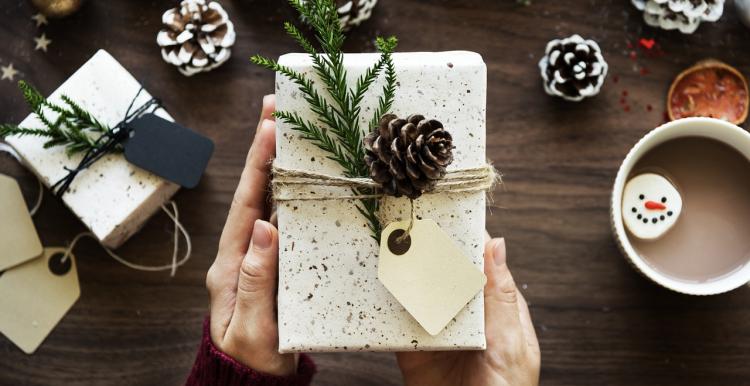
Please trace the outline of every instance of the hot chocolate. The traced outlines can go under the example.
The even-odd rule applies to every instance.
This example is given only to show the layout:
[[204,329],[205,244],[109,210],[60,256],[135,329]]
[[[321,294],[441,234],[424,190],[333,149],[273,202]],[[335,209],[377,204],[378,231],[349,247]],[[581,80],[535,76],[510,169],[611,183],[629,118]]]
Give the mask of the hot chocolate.
[[644,154],[633,168],[630,177],[634,177],[643,173],[654,173],[664,176],[678,189],[683,201],[681,216],[668,232],[656,240],[640,239],[628,232],[631,244],[644,259],[657,270],[676,279],[694,282],[703,282],[722,277],[744,266],[750,259],[750,161],[733,148],[719,141],[702,137],[686,137],[667,141],[657,146]]

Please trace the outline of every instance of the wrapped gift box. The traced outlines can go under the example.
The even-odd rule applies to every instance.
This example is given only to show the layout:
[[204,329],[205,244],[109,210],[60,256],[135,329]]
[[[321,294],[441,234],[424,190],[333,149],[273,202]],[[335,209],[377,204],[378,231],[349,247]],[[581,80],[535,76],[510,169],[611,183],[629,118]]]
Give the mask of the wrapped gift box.
[[[371,237],[366,220],[356,210],[356,201],[293,201],[280,203],[278,209],[280,245],[278,307],[280,352],[314,351],[357,351],[460,350],[485,348],[483,293],[477,294],[442,332],[433,337],[423,329],[377,279],[378,245]],[[485,166],[486,98],[486,66],[479,54],[458,51],[432,53],[400,53],[393,56],[399,83],[392,112],[402,117],[415,113],[440,120],[454,137],[455,159],[448,170]],[[415,201],[415,214],[420,217],[434,219],[479,269],[483,269],[483,252],[485,221],[485,192],[426,194]],[[342,176],[342,169],[323,152],[280,120],[277,132],[277,162],[281,167]],[[297,85],[284,76],[276,74],[277,110],[296,112],[307,120],[315,121],[315,115],[309,109]],[[379,58],[379,54],[347,54],[344,61],[350,85]],[[408,218],[410,211],[408,199],[387,197],[381,203],[381,213],[386,222]],[[281,57],[280,63],[315,79],[310,58],[307,54],[289,54]],[[361,127],[366,128],[384,83],[382,78],[372,86],[362,106]],[[323,190],[347,188],[324,187]]]
[[[179,186],[154,175],[127,162],[122,154],[109,154],[78,174],[69,189],[62,197],[63,201],[103,244],[111,248],[117,248],[142,227],[146,220],[158,210],[162,204],[177,192]],[[67,95],[88,111],[101,122],[113,127],[124,118],[129,105],[142,85],[105,50],[99,50],[96,54],[50,95],[49,100],[62,104],[61,95]],[[5,139],[21,156],[24,162],[47,187],[51,186],[68,174],[63,167],[76,168],[81,158],[81,154],[66,156],[64,145],[46,149],[42,147],[47,139],[33,136],[11,137]],[[19,124],[23,127],[44,128],[43,124],[32,113]],[[152,97],[144,89],[132,105],[136,108],[147,102]],[[154,113],[168,120],[173,120],[162,108]]]

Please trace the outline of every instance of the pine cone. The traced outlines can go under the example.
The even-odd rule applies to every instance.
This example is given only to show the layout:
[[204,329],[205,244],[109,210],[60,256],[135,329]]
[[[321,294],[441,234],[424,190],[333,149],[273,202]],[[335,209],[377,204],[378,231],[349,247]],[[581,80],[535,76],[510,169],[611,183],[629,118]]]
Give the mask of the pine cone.
[[[342,30],[347,31],[359,25],[364,21],[370,18],[372,11],[376,5],[378,0],[336,0],[337,12]],[[302,4],[306,1],[301,0]]]
[[195,0],[182,0],[179,6],[168,10],[162,15],[162,21],[165,27],[157,34],[157,42],[161,49],[162,56],[165,61],[178,67],[180,72],[187,76],[214,69],[229,59],[231,55],[231,49],[236,37],[234,27],[223,7],[217,1]]
[[643,12],[644,20],[648,25],[668,30],[678,29],[681,33],[689,34],[693,33],[698,27],[702,21],[713,22],[718,20],[722,15],[725,0],[631,0],[634,6]]
[[453,160],[452,149],[452,137],[439,121],[426,119],[421,115],[412,115],[403,120],[392,114],[387,114],[381,118],[377,130],[366,136],[363,142],[366,150],[365,160],[370,170],[370,175],[373,180],[381,185],[385,194],[397,197],[405,196],[414,199],[418,198],[421,194],[433,190],[437,181],[445,176],[447,167]]
[[545,91],[550,95],[558,96],[570,101],[579,101],[586,97],[590,97],[598,94],[606,76],[608,68],[597,43],[591,40],[585,40],[578,35],[573,35],[567,38],[551,40],[547,45],[545,55],[539,63]]

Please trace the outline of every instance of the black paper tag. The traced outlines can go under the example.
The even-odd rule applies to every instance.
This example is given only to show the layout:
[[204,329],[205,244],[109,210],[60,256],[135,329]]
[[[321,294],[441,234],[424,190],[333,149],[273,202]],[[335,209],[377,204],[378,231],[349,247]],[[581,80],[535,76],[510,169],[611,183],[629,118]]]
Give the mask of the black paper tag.
[[135,165],[186,188],[192,188],[197,186],[206,168],[214,149],[214,143],[208,138],[178,124],[152,114],[146,114],[128,123],[131,130],[130,138],[124,143],[125,155],[126,160]]

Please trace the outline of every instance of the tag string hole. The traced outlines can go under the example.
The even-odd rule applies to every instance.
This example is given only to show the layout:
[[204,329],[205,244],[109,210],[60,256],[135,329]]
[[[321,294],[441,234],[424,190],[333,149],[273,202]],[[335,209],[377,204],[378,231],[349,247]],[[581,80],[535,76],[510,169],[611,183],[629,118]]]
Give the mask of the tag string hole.
[[387,244],[390,251],[392,253],[395,255],[402,255],[409,251],[411,244],[411,239],[404,229],[397,229],[390,234],[388,238]]

